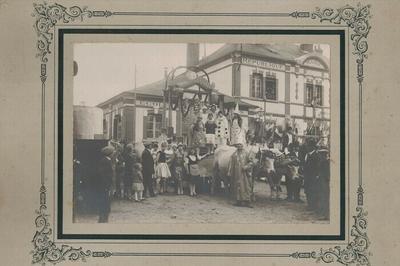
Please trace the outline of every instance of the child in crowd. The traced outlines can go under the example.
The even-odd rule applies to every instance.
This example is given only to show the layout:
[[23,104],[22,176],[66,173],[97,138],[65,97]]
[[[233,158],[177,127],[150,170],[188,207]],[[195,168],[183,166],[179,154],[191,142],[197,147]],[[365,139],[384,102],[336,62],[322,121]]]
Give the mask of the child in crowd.
[[167,147],[168,146],[166,142],[161,143],[161,150],[157,153],[157,157],[156,162],[157,162],[156,173],[157,178],[160,180],[160,187],[159,194],[161,194],[167,192],[167,179],[172,177],[171,176],[170,170],[168,164],[166,151]]
[[135,163],[133,167],[133,178],[132,189],[134,193],[135,201],[138,202],[144,200],[143,195],[144,186],[143,185],[142,166],[140,163]]
[[182,143],[179,143],[176,152],[175,151],[174,161],[173,165],[174,165],[175,178],[176,186],[176,190],[178,195],[183,195],[183,184],[184,174],[185,166],[184,168],[185,160],[185,154],[184,150],[183,145]]
[[199,155],[199,149],[197,148],[192,147],[187,158],[188,158],[188,169],[190,181],[189,182],[190,196],[195,196],[197,195],[196,190],[196,183],[198,183],[200,178],[200,170],[198,162],[202,160],[204,158],[209,155],[208,153],[202,156]]

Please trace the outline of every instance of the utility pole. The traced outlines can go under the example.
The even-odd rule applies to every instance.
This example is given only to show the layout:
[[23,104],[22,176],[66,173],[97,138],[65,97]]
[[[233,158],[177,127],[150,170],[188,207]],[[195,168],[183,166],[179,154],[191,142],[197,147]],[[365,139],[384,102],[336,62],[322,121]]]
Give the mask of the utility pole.
[[168,71],[167,67],[164,67],[164,73],[165,83],[166,85],[163,91],[163,107],[162,124],[162,128],[165,128],[166,126],[166,100],[167,94],[168,76],[167,71]]

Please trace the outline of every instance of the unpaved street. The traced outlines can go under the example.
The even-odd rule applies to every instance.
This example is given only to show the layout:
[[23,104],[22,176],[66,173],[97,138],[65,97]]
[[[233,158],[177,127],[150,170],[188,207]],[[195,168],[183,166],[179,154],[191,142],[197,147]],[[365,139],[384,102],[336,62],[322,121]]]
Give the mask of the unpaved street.
[[[255,189],[256,201],[253,209],[233,206],[232,201],[225,196],[219,195],[213,196],[206,194],[200,194],[194,198],[187,195],[177,195],[172,192],[152,198],[148,198],[141,202],[122,200],[113,201],[111,208],[111,213],[109,219],[109,223],[225,223],[228,221],[231,223],[274,223],[278,224],[297,223],[328,223],[328,221],[320,220],[318,216],[312,212],[308,211],[305,203],[294,203],[283,200],[286,194],[285,190],[285,186],[282,186],[283,192],[281,195],[282,200],[272,200],[269,198],[270,192],[269,188],[264,182],[258,181],[255,185]],[[97,215],[78,215],[76,223],[97,223]],[[304,192],[301,197],[305,201]]]

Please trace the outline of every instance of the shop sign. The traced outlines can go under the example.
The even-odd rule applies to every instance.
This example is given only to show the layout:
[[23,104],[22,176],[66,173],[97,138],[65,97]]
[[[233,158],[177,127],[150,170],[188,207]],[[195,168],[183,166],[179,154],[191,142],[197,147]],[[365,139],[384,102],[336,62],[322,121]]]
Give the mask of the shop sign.
[[242,59],[242,63],[245,64],[253,65],[259,67],[267,68],[277,70],[283,71],[285,70],[285,66],[281,64],[274,63],[256,59],[246,58],[248,57],[243,57]]

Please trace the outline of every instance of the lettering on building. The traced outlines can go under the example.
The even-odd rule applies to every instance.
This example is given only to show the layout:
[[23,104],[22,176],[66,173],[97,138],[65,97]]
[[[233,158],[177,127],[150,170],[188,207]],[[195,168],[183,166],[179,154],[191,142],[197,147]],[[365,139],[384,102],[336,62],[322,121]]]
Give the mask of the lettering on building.
[[282,71],[285,70],[285,66],[281,64],[274,63],[256,59],[246,58],[248,57],[243,57],[242,59],[242,63],[245,64],[253,65],[259,67],[267,68],[271,69],[280,70]]

